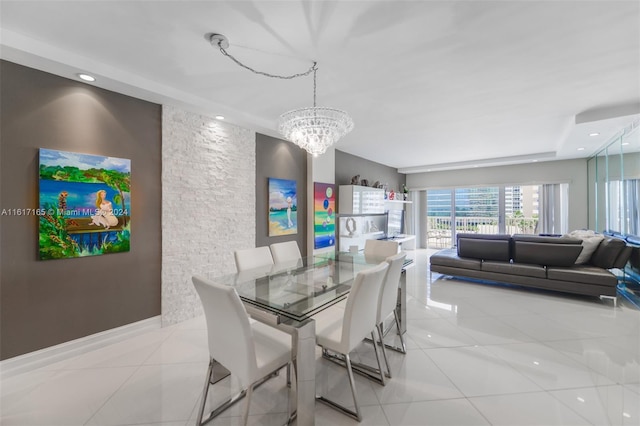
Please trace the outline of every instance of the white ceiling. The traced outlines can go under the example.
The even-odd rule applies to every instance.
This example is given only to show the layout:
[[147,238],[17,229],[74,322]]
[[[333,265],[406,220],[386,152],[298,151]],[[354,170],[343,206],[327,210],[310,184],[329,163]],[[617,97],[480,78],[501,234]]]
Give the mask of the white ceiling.
[[[83,70],[99,77],[94,85],[156,102],[177,105],[210,115],[223,114],[229,121],[273,136],[280,113],[312,104],[312,79],[280,80],[258,76],[238,67],[205,40],[204,33],[215,32],[227,35],[231,44],[229,52],[255,69],[272,73],[292,74],[306,70],[314,59],[318,62],[318,104],[348,111],[355,121],[355,129],[336,145],[340,150],[409,172],[477,165],[510,164],[538,159],[542,161],[589,156],[617,131],[640,115],[640,2],[634,1],[281,1],[0,1],[1,58],[71,78]],[[584,122],[576,125],[577,114]],[[596,138],[587,135],[600,130]]]

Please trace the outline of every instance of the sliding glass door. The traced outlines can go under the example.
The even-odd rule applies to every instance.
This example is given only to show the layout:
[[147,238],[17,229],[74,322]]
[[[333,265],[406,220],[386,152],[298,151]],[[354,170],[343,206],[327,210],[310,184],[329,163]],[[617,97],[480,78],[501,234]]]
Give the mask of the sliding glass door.
[[[543,232],[539,223],[542,201],[541,197],[542,185],[513,185],[509,186],[475,187],[430,190],[426,191],[427,213],[426,223],[428,248],[446,248],[454,246],[456,233],[513,234],[534,234]],[[549,198],[548,207],[553,211],[566,212],[566,197]],[[560,221],[566,221],[563,214],[554,222],[548,219],[551,229],[560,229]],[[562,194],[567,185],[549,185],[549,188],[556,188],[558,194]]]

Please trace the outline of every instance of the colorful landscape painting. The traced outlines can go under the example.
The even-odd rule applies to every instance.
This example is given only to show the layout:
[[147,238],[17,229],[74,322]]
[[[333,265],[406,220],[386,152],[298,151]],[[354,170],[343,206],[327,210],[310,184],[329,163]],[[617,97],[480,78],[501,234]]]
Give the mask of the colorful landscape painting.
[[335,211],[336,197],[334,184],[318,183],[314,183],[314,248],[317,249],[335,246]]
[[296,181],[276,178],[268,178],[269,206],[269,236],[275,236],[297,234],[297,194]]
[[110,253],[125,252],[130,251],[130,214],[131,160],[125,159],[53,150],[41,148],[39,158],[39,256],[41,260],[70,258],[99,255]]

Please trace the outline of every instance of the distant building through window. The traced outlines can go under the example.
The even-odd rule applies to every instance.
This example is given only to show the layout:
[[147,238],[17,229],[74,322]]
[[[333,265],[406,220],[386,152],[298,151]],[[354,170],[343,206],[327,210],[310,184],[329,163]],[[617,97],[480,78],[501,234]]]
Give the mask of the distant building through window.
[[542,232],[538,229],[540,209],[540,185],[513,185],[497,187],[477,187],[427,190],[427,237],[429,247],[439,248],[453,246],[456,233],[466,232],[495,234],[500,233],[507,233],[511,234],[520,233],[532,234]]

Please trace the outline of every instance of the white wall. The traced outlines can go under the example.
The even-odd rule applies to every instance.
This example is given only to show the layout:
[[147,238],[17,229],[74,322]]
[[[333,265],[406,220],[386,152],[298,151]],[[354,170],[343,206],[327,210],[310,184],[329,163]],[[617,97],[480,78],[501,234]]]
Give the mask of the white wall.
[[177,323],[202,314],[200,302],[191,282],[191,275],[213,271],[217,275],[235,272],[233,250],[255,246],[255,172],[256,168],[255,149],[256,136],[252,131],[169,106],[164,106],[162,117],[162,316],[163,326]]
[[588,227],[587,164],[586,159],[553,161],[494,167],[476,168],[414,174],[407,174],[407,186],[412,190],[448,188],[465,186],[469,187],[499,185],[524,185],[562,183],[568,183],[569,211],[568,230],[580,229]]

